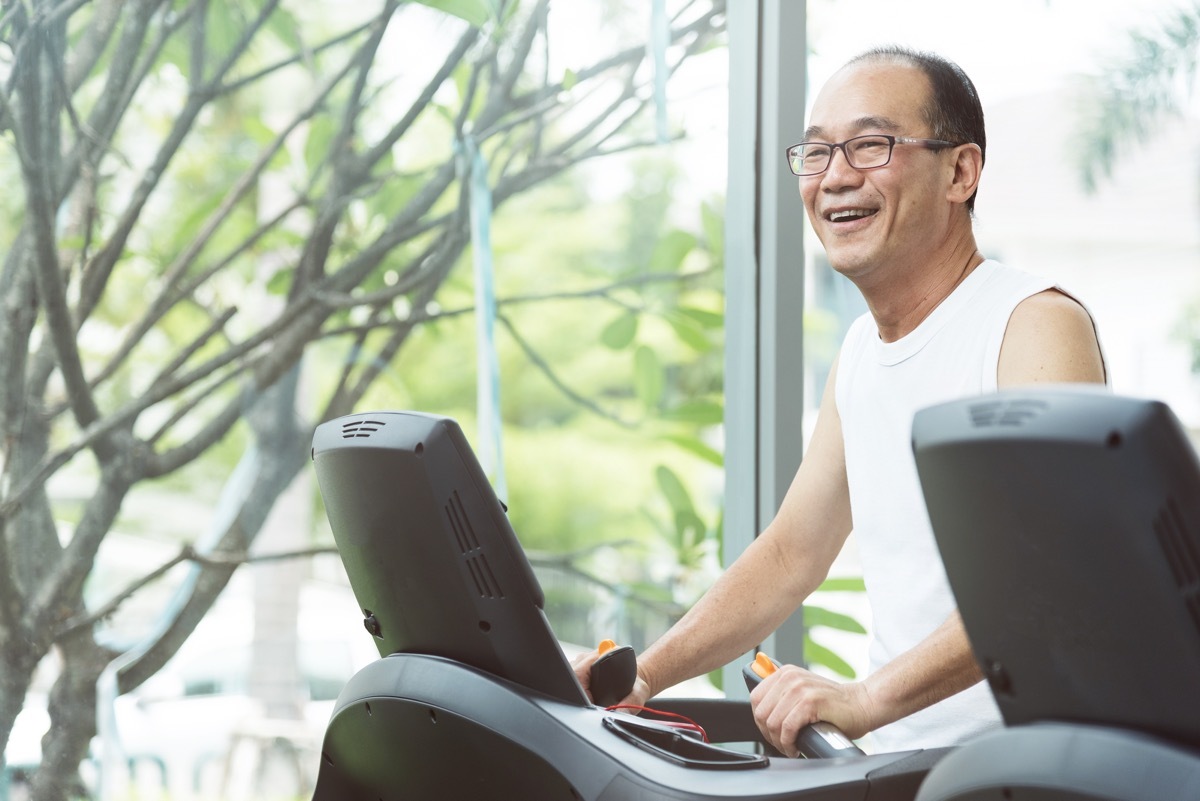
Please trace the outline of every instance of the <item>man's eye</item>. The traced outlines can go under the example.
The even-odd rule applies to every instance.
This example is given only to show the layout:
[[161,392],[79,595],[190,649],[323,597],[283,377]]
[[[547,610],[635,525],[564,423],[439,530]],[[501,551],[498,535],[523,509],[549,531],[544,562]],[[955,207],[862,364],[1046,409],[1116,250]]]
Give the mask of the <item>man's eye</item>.
[[856,153],[860,153],[867,154],[877,152],[886,149],[888,144],[886,140],[868,140],[860,142],[854,143],[853,148]]

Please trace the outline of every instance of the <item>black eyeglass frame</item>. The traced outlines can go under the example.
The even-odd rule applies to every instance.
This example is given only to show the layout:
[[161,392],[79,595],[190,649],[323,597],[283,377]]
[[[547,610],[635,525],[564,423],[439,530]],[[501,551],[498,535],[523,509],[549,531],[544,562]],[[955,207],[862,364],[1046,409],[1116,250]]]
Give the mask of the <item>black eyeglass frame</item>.
[[[840,148],[848,165],[857,170],[870,170],[886,166],[890,163],[896,144],[914,144],[933,150],[939,150],[951,147],[958,147],[956,143],[945,140],[907,137],[884,134],[868,134],[850,138],[839,143],[831,143],[816,141],[806,141],[794,144],[785,149],[785,159],[792,174],[798,177],[811,177],[822,174],[827,171],[833,160],[834,151]],[[853,160],[845,146],[862,139],[883,139],[888,141],[889,148],[887,158],[882,163],[860,168],[854,164]],[[830,148],[829,158],[824,168],[816,172],[798,173],[792,165],[792,151],[805,145],[822,145]]]

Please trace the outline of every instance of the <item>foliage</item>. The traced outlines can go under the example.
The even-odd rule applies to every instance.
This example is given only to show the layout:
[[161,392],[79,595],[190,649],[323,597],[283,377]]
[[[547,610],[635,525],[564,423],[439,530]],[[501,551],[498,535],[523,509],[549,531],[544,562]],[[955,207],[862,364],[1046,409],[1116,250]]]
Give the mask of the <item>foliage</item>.
[[[1151,138],[1163,119],[1181,115],[1193,94],[1200,54],[1200,2],[1191,6],[1177,9],[1153,32],[1137,31],[1131,32],[1128,54],[1091,81],[1080,116],[1077,155],[1081,178],[1087,191],[1094,191],[1100,180],[1111,176],[1112,166],[1120,155],[1131,147],[1141,145]],[[1193,372],[1200,374],[1200,326],[1197,313],[1200,303],[1193,302],[1176,323],[1175,333],[1190,346]]]
[[1123,152],[1151,137],[1164,117],[1179,115],[1193,87],[1200,50],[1200,3],[1190,8],[1179,8],[1153,32],[1135,31],[1130,34],[1128,53],[1088,81],[1073,150],[1084,186],[1089,192],[1094,191],[1100,180],[1111,176],[1113,164]]
[[[397,367],[417,332],[472,312],[458,267],[470,241],[461,154],[474,147],[486,156],[496,210],[579,164],[649,144],[644,47],[617,49],[562,76],[549,74],[546,0],[430,0],[426,3],[316,4],[278,0],[82,0],[70,3],[30,0],[0,10],[0,170],[11,186],[0,208],[0,237],[7,249],[0,273],[0,454],[0,754],[39,661],[54,648],[63,667],[49,699],[51,721],[32,793],[40,801],[63,798],[95,732],[96,678],[114,663],[121,692],[135,688],[176,652],[241,564],[275,501],[305,464],[315,422],[349,412]],[[159,637],[113,663],[121,648],[104,640],[106,617],[144,581],[100,603],[86,595],[98,553],[134,489],[183,475],[220,450],[239,459],[207,540],[182,543],[181,557],[196,564],[187,594],[165,610]],[[590,294],[650,319],[666,319],[669,294],[631,293],[631,288],[679,282],[687,254],[680,236],[670,253],[649,258],[680,269],[625,276],[594,273],[559,293]],[[653,372],[673,369],[660,333],[639,322],[632,356],[641,389],[616,398],[620,410],[673,410],[684,405]],[[687,2],[672,21],[672,68],[709,45],[720,30],[722,2]],[[521,351],[536,365],[539,350],[522,337],[506,309],[545,298],[501,298],[502,318]],[[61,508],[50,483],[69,477],[77,491],[70,510]],[[702,346],[691,323],[677,319],[672,329]],[[404,48],[420,49],[421,58],[398,59]]]

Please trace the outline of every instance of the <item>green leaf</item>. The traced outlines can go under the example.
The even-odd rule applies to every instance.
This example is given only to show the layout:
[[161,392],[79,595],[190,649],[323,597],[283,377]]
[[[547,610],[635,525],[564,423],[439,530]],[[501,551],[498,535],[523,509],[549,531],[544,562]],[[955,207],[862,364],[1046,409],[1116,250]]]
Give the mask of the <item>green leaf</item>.
[[300,25],[295,15],[285,9],[277,7],[266,23],[265,30],[274,35],[289,51],[299,52],[305,47],[300,31]]
[[665,384],[664,371],[656,352],[647,346],[643,345],[637,348],[634,354],[634,380],[635,390],[638,397],[648,409],[656,408],[662,397]]
[[684,259],[696,246],[696,238],[693,234],[680,230],[672,230],[659,239],[650,257],[650,269],[655,272],[674,272],[678,271]]
[[718,467],[722,467],[724,463],[723,456],[720,452],[708,445],[697,437],[680,434],[664,434],[659,437],[660,440],[670,442],[700,458]]
[[661,413],[664,420],[703,425],[716,425],[724,421],[724,411],[721,403],[709,400],[696,400],[685,402],[674,408]]
[[677,517],[685,513],[696,517],[694,504],[689,493],[677,474],[665,465],[660,465],[656,468],[655,475],[657,484]]
[[573,70],[568,68],[564,70],[563,76],[561,80],[562,89],[565,91],[569,91],[578,83],[578,74]]
[[708,251],[720,257],[723,253],[724,245],[724,221],[723,214],[716,209],[711,202],[703,202],[701,206],[701,223]]
[[631,594],[638,599],[663,603],[669,603],[674,600],[669,589],[665,585],[646,582],[634,582],[626,585],[626,588],[630,590]]
[[180,248],[194,240],[209,217],[221,204],[224,198],[222,192],[213,192],[197,198],[194,192],[188,198],[196,203],[189,209],[177,208],[174,229],[162,233],[169,233]]
[[663,315],[680,340],[698,352],[702,353],[710,351],[713,347],[713,343],[709,340],[701,326],[692,319],[675,311],[670,311]]
[[330,149],[336,130],[336,124],[332,115],[328,114],[321,114],[314,117],[309,123],[304,152],[305,156],[305,162],[310,173],[314,173],[321,164],[328,158]]
[[703,553],[697,547],[704,542],[707,535],[707,526],[699,516],[693,513],[685,512],[676,515],[675,520],[676,546],[677,552],[676,557],[682,567],[696,567]]
[[846,678],[851,679],[856,678],[856,673],[852,666],[831,650],[817,643],[806,635],[804,639],[804,652],[806,661],[811,665],[819,664]]
[[[205,68],[211,68],[211,64],[222,60],[214,56],[219,55],[223,57],[229,52],[233,44],[239,40],[240,35],[245,28],[246,22],[245,10],[237,4],[229,3],[209,3],[202,7],[207,8],[207,43],[206,47],[208,58],[204,59]],[[188,75],[192,81],[202,81],[202,76]]]
[[601,341],[608,347],[614,350],[621,350],[629,346],[633,341],[637,333],[639,321],[639,315],[634,312],[626,312],[614,319],[604,330],[601,335]]
[[416,0],[421,4],[444,12],[460,18],[475,27],[481,27],[491,20],[497,18],[499,9],[495,0]]
[[860,622],[848,615],[836,612],[822,607],[806,605],[803,607],[804,625],[808,628],[820,626],[860,634],[867,634],[866,629]]
[[266,288],[269,294],[280,296],[285,296],[291,287],[294,270],[290,266],[276,271],[267,282]]
[[817,589],[817,591],[865,592],[865,582],[863,578],[859,577],[839,577],[837,578],[827,578]]
[[679,314],[690,319],[705,329],[718,329],[724,326],[725,320],[725,315],[721,313],[693,307],[681,307],[674,310]]

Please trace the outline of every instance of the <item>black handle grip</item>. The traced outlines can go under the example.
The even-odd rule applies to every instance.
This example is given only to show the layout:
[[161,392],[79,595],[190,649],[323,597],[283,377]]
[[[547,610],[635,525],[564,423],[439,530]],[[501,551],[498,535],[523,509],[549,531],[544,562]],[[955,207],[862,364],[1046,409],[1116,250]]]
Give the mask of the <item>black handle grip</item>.
[[589,689],[594,703],[598,706],[605,707],[617,704],[631,692],[637,676],[636,655],[632,646],[627,645],[611,648],[603,653],[590,669]]
[[[819,759],[848,756],[856,756],[865,754],[839,728],[825,721],[818,721],[801,729],[797,737],[795,745],[801,756],[810,759]],[[754,662],[743,666],[742,673],[748,688],[752,691],[763,679],[754,670]]]

